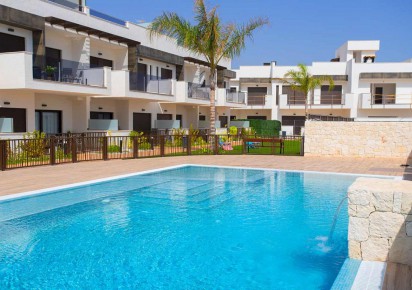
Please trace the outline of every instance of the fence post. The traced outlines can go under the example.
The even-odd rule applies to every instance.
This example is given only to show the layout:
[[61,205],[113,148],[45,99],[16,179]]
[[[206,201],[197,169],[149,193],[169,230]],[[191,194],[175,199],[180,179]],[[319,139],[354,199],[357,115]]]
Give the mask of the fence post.
[[108,138],[109,137],[105,136],[101,138],[103,138],[102,151],[102,155],[104,161],[108,160]]
[[51,165],[55,165],[56,163],[56,158],[55,141],[55,137],[53,136],[48,140],[50,141],[49,146],[50,144],[50,163]]
[[164,157],[165,155],[165,137],[166,136],[162,135],[160,137],[160,153],[161,157]]
[[132,139],[133,157],[134,159],[138,158],[138,138],[137,136],[133,136]]
[[76,137],[72,136],[74,137],[69,138],[71,139],[71,144],[72,158],[72,162],[75,163],[77,162],[77,142]]
[[191,148],[192,147],[191,142],[191,136],[189,133],[187,136],[187,155],[192,155]]
[[5,171],[7,166],[7,141],[3,140],[0,140],[0,167],[1,171]]
[[218,155],[219,151],[219,135],[215,134],[214,137],[214,155]]
[[247,152],[247,143],[243,135],[242,137],[242,145],[243,143],[242,150],[242,154],[246,154]]
[[304,156],[304,145],[305,137],[303,136],[301,137],[300,152],[300,156]]

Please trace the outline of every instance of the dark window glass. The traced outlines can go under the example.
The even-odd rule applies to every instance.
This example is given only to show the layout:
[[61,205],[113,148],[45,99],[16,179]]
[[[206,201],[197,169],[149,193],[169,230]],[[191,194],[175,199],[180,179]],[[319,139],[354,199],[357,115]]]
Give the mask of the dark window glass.
[[90,119],[101,119],[112,120],[113,118],[113,112],[92,112],[94,111],[90,112]]
[[0,53],[8,52],[12,52],[25,51],[25,38],[16,36],[10,34],[0,33]]
[[172,79],[172,70],[168,69],[161,68],[161,79]]
[[204,115],[199,115],[199,121],[206,121],[206,116]]
[[13,120],[13,132],[26,132],[26,109],[14,108],[0,108],[0,118],[12,118]]
[[90,66],[91,68],[95,68],[108,67],[113,68],[113,61],[111,60],[106,59],[102,58],[96,57],[91,56],[90,59]]
[[157,114],[157,120],[172,120],[172,114]]

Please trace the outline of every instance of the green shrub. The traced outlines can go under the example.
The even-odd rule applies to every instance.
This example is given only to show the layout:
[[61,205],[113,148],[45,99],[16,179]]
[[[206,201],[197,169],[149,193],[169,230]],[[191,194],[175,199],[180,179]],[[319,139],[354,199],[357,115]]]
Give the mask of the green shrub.
[[229,129],[229,134],[233,136],[237,135],[238,133],[238,128],[234,126],[231,126]]
[[36,130],[31,133],[29,132],[23,135],[24,142],[23,140],[20,144],[19,147],[23,156],[23,157],[32,158],[37,158],[41,157],[45,155],[46,143],[45,137],[46,137],[45,133]]
[[108,152],[111,153],[116,153],[121,152],[121,150],[120,146],[116,145],[109,145],[108,148]]
[[281,122],[276,120],[261,120],[250,119],[246,120],[239,120],[242,121],[249,121],[250,127],[254,129],[257,135],[262,136],[279,136],[279,133],[281,129]]

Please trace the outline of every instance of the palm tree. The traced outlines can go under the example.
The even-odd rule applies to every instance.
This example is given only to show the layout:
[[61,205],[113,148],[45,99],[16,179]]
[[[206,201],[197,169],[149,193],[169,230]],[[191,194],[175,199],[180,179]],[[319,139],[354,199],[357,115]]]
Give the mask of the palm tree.
[[225,58],[232,58],[240,55],[241,51],[245,48],[245,42],[247,38],[252,39],[253,31],[262,26],[268,23],[267,19],[260,18],[252,19],[245,25],[226,24],[222,24],[217,12],[217,6],[208,11],[205,6],[204,0],[195,0],[195,24],[179,16],[175,13],[165,12],[154,20],[149,27],[150,37],[164,35],[177,39],[177,44],[186,48],[196,54],[204,57],[209,64],[210,68],[210,125],[211,133],[215,134],[215,101],[216,79],[216,70],[220,61]]
[[302,64],[298,64],[298,70],[291,70],[287,72],[284,76],[285,80],[284,82],[291,86],[291,89],[297,91],[304,93],[305,99],[305,118],[308,119],[308,106],[309,94],[313,93],[314,89],[319,87],[325,82],[329,82],[329,90],[332,90],[334,86],[334,82],[332,77],[328,76],[315,76],[311,75],[306,65]]

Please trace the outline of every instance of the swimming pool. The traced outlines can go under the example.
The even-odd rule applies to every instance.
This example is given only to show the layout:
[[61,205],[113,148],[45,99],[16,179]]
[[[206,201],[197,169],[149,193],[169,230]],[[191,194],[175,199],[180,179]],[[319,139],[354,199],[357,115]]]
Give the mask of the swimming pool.
[[330,289],[347,255],[347,204],[343,208],[331,241],[327,240],[336,208],[357,176],[264,170],[186,166],[178,168],[53,191],[38,195],[0,202],[0,288],[63,289],[76,288],[207,289]]

